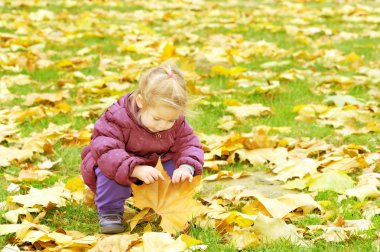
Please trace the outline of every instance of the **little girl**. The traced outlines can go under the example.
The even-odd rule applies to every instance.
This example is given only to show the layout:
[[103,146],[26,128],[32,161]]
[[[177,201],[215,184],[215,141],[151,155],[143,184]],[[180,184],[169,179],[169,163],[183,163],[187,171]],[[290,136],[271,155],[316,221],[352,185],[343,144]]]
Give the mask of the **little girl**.
[[154,167],[160,157],[166,171],[174,184],[187,180],[192,181],[193,177],[202,173],[203,159],[203,153],[200,142],[183,116],[187,102],[186,83],[180,70],[170,65],[162,65],[150,69],[141,76],[138,87],[135,91],[127,94],[122,97],[108,109],[98,120],[95,125],[90,144],[84,148],[81,155],[82,159],[81,170],[84,181],[96,195],[95,200],[99,216],[100,229],[102,233],[119,233],[124,231],[123,223],[124,201],[131,196],[131,183],[152,183],[159,179],[164,179],[163,175]]

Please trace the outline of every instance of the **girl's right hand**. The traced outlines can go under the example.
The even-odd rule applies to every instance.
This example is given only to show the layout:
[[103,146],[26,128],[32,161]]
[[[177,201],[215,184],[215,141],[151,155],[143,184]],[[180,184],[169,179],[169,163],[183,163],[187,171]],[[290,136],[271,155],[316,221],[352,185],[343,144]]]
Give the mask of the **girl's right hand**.
[[151,166],[142,165],[139,165],[135,166],[134,170],[131,175],[131,177],[133,177],[137,178],[147,184],[153,183],[154,182],[159,179],[165,180],[164,176],[162,175],[160,171],[155,168]]

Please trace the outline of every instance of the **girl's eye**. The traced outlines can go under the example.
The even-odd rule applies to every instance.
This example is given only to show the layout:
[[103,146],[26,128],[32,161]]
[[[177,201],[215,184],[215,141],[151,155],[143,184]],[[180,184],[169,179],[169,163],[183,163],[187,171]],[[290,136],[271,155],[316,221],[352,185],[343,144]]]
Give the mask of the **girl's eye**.
[[156,121],[159,121],[159,118],[152,118]]

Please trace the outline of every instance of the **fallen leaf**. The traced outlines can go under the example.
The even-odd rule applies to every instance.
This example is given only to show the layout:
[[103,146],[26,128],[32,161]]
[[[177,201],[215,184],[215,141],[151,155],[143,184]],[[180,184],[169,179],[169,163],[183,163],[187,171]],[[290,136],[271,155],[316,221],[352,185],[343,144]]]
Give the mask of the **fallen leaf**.
[[369,185],[364,185],[348,189],[344,192],[344,194],[350,197],[355,197],[359,199],[360,201],[364,201],[367,198],[376,198],[380,197],[380,191],[378,190],[376,185],[367,184]]
[[285,162],[276,165],[272,171],[277,174],[275,177],[271,178],[272,181],[277,180],[285,182],[289,179],[298,177],[302,179],[305,175],[313,175],[317,174],[317,169],[319,165],[315,160],[309,158],[305,158],[301,159],[293,158],[294,159],[290,159]]
[[290,224],[286,224],[285,221],[268,217],[259,213],[255,222],[254,226],[252,230],[259,238],[263,243],[271,242],[280,239],[288,239],[294,242],[298,242],[300,238],[298,234],[295,226]]
[[6,174],[4,174],[4,177],[9,181],[14,182],[33,181],[42,181],[54,174],[50,171],[44,170],[24,169],[22,170],[21,170],[18,177],[16,177]]
[[18,247],[17,245],[12,245],[8,244],[0,251],[3,252],[14,252],[21,251]]
[[34,104],[35,103],[47,103],[45,102],[55,103],[61,101],[70,97],[68,90],[64,90],[66,91],[61,91],[57,93],[40,93],[42,94],[34,93],[30,93],[26,96],[24,105],[29,106]]
[[237,230],[233,231],[228,233],[228,234],[230,237],[232,244],[240,250],[247,248],[256,246],[260,245],[260,242],[255,233],[250,230]]
[[232,179],[236,179],[249,176],[253,174],[251,173],[246,171],[238,172],[235,173],[231,171],[223,170],[213,175],[208,176],[203,179],[205,181],[213,181],[218,180],[231,178]]
[[331,103],[339,107],[343,107],[345,105],[360,105],[358,106],[364,105],[363,101],[360,101],[362,100],[349,95],[336,95],[334,96],[329,96],[323,101],[328,104]]
[[353,179],[344,172],[340,171],[334,171],[336,170],[328,172],[327,173],[317,174],[309,178],[307,184],[309,188],[307,188],[311,191],[325,191],[330,190],[339,193],[343,193],[348,189],[354,187],[355,181],[354,183]]
[[105,236],[99,239],[94,247],[87,251],[92,252],[96,252],[113,251],[117,252],[118,251],[127,251],[133,247],[136,243],[136,242],[140,242],[141,239],[138,234],[114,234],[116,235],[109,236]]
[[11,223],[15,224],[18,222],[19,216],[20,215],[26,215],[26,213],[35,213],[39,212],[39,209],[35,208],[17,208],[19,209],[11,210],[3,214],[3,217],[8,221]]
[[5,235],[13,233],[15,233],[19,230],[20,230],[26,226],[25,224],[1,224],[0,227],[0,235]]
[[303,179],[296,179],[288,181],[285,184],[281,185],[283,188],[288,189],[295,189],[302,190],[306,188],[307,186],[306,181]]
[[167,233],[153,232],[147,232],[149,233],[144,233],[142,239],[143,240],[144,252],[149,252],[153,251],[160,252],[181,252],[187,249],[187,244],[179,237],[178,239],[174,240],[171,236],[171,235]]
[[227,161],[230,163],[234,163],[236,159],[237,160],[241,160],[242,161],[247,160],[253,165],[261,165],[269,162],[275,164],[277,164],[285,162],[288,156],[288,152],[286,148],[279,147],[279,148],[272,149],[274,148],[266,148],[250,150],[242,149],[237,150],[230,155]]
[[200,176],[195,176],[192,182],[184,181],[185,182],[175,184],[171,183],[170,177],[163,170],[160,160],[155,168],[159,169],[164,175],[166,180],[159,180],[150,184],[144,184],[140,186],[132,184],[132,188],[134,196],[134,205],[139,208],[152,208],[155,213],[159,214],[162,218],[160,225],[165,232],[174,233],[181,230],[187,222],[193,217],[200,213],[200,212],[203,207],[192,198],[195,193],[195,188],[199,185],[201,178]]
[[41,163],[36,166],[40,169],[50,169],[55,165],[61,162],[62,162],[62,158],[59,159],[54,162],[53,162],[50,160],[46,160],[42,163]]
[[231,106],[227,107],[226,110],[227,111],[233,114],[237,119],[241,121],[245,119],[246,117],[255,116],[266,116],[271,114],[272,113],[270,108],[262,105],[263,104],[249,104],[251,105]]
[[219,166],[224,166],[228,165],[228,162],[224,160],[215,160],[211,161],[206,161],[205,160],[204,165],[203,167],[208,170],[214,171],[218,171],[220,170]]
[[196,245],[200,244],[203,242],[200,240],[198,240],[186,234],[181,234],[178,238],[182,240],[187,246],[187,248],[189,248]]
[[236,122],[237,123],[232,116],[225,116],[219,119],[218,120],[218,128],[222,129],[226,131],[229,131],[236,126]]
[[319,239],[323,239],[327,241],[328,242],[341,242],[346,240],[350,238],[349,237],[343,229],[333,230],[335,229],[329,229],[324,233],[316,238],[316,240]]
[[85,185],[81,176],[77,176],[77,177],[70,178],[66,183],[65,188],[71,191],[71,192],[80,191],[84,191],[85,189]]
[[339,242],[349,239],[352,235],[357,235],[359,231],[365,231],[373,228],[373,224],[368,220],[361,219],[357,220],[344,220],[342,216],[338,216],[334,222],[330,224],[326,225],[311,225],[307,227],[313,231],[318,230],[322,230],[326,232],[315,239],[325,239],[326,241]]
[[9,166],[12,162],[19,161],[23,161],[28,159],[32,157],[33,156],[33,152],[28,150],[21,150],[17,148],[12,147],[8,148],[3,146],[0,146],[0,151],[1,155],[0,160],[0,167],[5,167]]
[[9,138],[15,135],[19,132],[19,129],[17,129],[18,123],[1,124],[0,122],[0,142],[5,141]]
[[149,212],[150,208],[145,208],[133,217],[130,222],[130,229],[131,233],[132,231],[136,226],[140,220],[144,218]]
[[272,217],[277,218],[282,218],[295,209],[300,208],[303,210],[304,214],[310,213],[313,209],[317,208],[322,211],[322,207],[316,202],[314,200],[310,195],[306,194],[287,194],[273,199],[265,197],[262,193],[254,190],[245,190],[240,193],[236,196],[235,200],[239,201],[242,198],[246,198],[253,197],[257,199],[266,209],[270,213]]
[[67,199],[71,198],[70,192],[61,187],[55,187],[43,189],[37,189],[32,187],[28,194],[23,195],[9,196],[9,201],[22,205],[26,208],[30,208],[36,206],[41,206],[46,207],[50,204],[54,204],[58,207],[65,206]]

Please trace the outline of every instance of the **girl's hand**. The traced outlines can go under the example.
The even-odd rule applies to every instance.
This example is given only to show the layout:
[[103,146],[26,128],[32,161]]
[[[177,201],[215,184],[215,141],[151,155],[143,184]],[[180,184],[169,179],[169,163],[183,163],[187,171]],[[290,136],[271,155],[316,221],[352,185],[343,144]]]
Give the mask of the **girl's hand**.
[[160,171],[155,168],[151,166],[142,165],[139,165],[135,166],[134,170],[131,175],[131,177],[133,177],[137,178],[147,184],[153,183],[154,182],[159,179],[165,180],[164,176],[162,175]]
[[174,170],[172,177],[172,183],[175,184],[180,182],[184,182],[185,180],[189,180],[189,182],[192,182],[193,178],[193,176],[191,173],[189,168],[185,166],[180,166],[180,167]]

